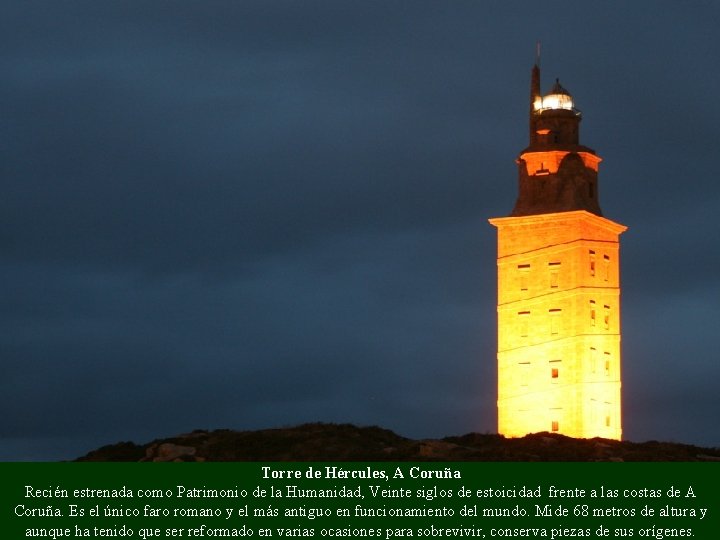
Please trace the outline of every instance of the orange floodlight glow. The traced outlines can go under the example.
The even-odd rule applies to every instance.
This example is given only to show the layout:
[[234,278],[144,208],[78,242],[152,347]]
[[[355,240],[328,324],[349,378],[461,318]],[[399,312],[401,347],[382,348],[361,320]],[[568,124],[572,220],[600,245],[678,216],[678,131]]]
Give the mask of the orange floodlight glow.
[[[577,211],[490,219],[498,232],[498,431],[507,436],[523,436],[528,433],[553,430],[572,437],[620,439],[622,434],[620,398],[619,237],[626,227],[586,211]],[[597,308],[603,309],[602,316],[592,317]]]
[[[597,172],[601,159],[590,149],[579,144],[578,136],[579,114],[545,113],[548,109],[574,110],[573,98],[557,82],[551,94],[540,97],[539,68],[535,66],[531,80],[530,145],[520,156],[520,189],[516,205],[510,216],[490,219],[498,234],[498,308],[498,433],[512,437],[545,431],[583,438],[600,437],[619,440],[622,436],[619,238],[626,227],[602,216],[596,196]],[[577,166],[580,157],[585,169]]]
[[[520,155],[519,159],[525,162],[526,168],[528,175],[533,176],[539,174],[556,174],[562,161],[570,152],[565,150],[548,150],[550,151],[532,152],[526,152]],[[576,152],[582,159],[585,166],[597,172],[601,158],[594,154],[587,152]]]

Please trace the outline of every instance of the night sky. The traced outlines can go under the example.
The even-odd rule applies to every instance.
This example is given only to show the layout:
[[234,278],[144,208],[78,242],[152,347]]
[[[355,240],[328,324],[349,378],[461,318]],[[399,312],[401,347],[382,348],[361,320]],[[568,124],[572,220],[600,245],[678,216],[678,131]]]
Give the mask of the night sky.
[[76,457],[102,445],[129,439],[139,443],[196,429],[258,429],[318,421],[378,425],[410,437],[438,437],[496,430],[496,231],[486,219],[509,214],[518,190],[515,158],[526,145],[529,80],[537,40],[541,40],[543,92],[559,77],[583,113],[580,141],[603,156],[599,179],[603,215],[630,227],[621,239],[624,437],[637,442],[652,439],[718,446],[720,281],[720,100],[720,6],[714,2],[244,1],[32,2],[0,2],[0,460],[52,460]]

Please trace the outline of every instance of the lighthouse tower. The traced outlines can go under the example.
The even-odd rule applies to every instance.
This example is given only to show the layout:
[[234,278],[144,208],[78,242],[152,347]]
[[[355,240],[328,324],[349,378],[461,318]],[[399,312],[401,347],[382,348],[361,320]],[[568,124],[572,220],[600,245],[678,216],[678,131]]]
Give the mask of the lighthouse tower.
[[488,220],[498,231],[498,403],[498,433],[508,436],[522,436],[529,433],[547,431],[575,437],[621,439],[620,283],[619,278],[619,236],[627,228],[602,216],[598,196],[598,166],[601,160],[593,150],[579,143],[580,114],[570,94],[557,80],[548,95],[540,94],[540,69],[537,65],[532,69],[529,120],[529,145],[518,157],[519,194],[511,215]]

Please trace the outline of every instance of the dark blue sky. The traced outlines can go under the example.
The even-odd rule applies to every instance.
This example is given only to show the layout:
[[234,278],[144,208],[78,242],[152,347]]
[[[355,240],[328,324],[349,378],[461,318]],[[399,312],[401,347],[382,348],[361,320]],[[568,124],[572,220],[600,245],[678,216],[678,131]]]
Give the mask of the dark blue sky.
[[718,133],[720,122],[719,6],[712,2],[272,2],[232,2],[0,2],[0,354],[0,459],[58,459],[78,456],[97,446],[122,440],[146,441],[199,428],[253,429],[319,421],[377,424],[410,437],[434,437],[495,430],[496,293],[495,232],[486,219],[510,213],[516,194],[516,155],[526,146],[529,79],[537,39],[543,42],[543,90],[558,76],[583,112],[581,140],[601,155],[600,194],[604,215],[630,227],[622,237],[624,434],[633,441],[656,439],[720,446],[718,324],[720,320]]

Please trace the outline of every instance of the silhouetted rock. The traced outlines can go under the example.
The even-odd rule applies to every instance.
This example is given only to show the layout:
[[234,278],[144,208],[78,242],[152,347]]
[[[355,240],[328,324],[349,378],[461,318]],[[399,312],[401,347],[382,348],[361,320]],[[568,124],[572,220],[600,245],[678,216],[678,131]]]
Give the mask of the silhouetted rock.
[[643,443],[602,439],[576,439],[552,433],[538,433],[519,438],[506,438],[502,435],[473,433],[436,440],[412,440],[378,427],[359,427],[348,424],[311,423],[289,428],[242,431],[223,430],[209,431],[200,430],[140,445],[128,442],[105,446],[82,457],[77,461],[713,461],[720,460],[720,448],[703,448],[690,445],[652,441]]
[[167,442],[159,444],[153,444],[146,448],[144,461],[152,461],[156,462],[169,461],[185,461],[189,458],[196,460],[195,455],[197,451],[196,447],[192,446],[183,446]]

